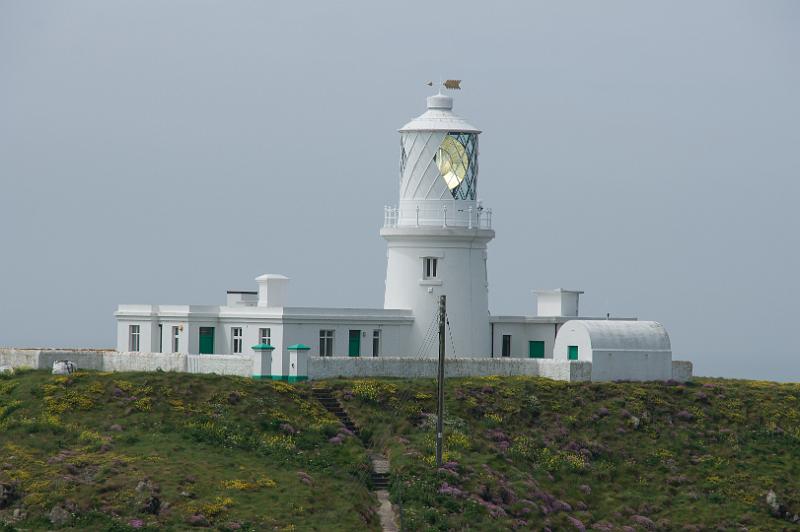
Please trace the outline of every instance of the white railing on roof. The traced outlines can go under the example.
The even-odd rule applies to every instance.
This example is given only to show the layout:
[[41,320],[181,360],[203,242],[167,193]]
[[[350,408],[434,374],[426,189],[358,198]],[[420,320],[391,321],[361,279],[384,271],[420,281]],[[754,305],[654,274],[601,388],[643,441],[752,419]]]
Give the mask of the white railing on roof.
[[469,229],[492,229],[492,209],[476,208],[471,207],[460,209],[445,205],[440,207],[423,207],[417,206],[409,208],[390,206],[384,206],[384,227],[388,228],[401,226],[406,227],[465,227]]

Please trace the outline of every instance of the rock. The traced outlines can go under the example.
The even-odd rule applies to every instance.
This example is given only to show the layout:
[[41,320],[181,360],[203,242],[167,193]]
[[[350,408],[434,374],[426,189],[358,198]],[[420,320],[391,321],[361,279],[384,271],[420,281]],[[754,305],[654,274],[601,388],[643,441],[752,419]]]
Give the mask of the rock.
[[585,484],[579,486],[579,490],[586,495],[591,494],[592,491],[590,486]]
[[188,483],[193,484],[197,482],[197,478],[195,476],[191,475],[187,475],[187,476],[183,478],[182,483]]
[[0,366],[0,374],[8,374],[13,375],[15,371],[13,367],[7,365],[4,365]]
[[148,479],[145,479],[137,483],[135,490],[140,493],[144,492],[155,493],[160,492],[160,487],[156,484],[152,482]]
[[770,509],[773,515],[777,515],[779,512],[780,506],[777,500],[777,495],[773,490],[769,490],[766,496],[766,502]]
[[0,486],[0,509],[6,508],[12,504],[19,496],[16,485],[8,483],[2,483]]
[[241,394],[235,391],[232,391],[228,396],[227,400],[229,404],[234,405],[238,404],[241,400]]
[[338,445],[342,444],[343,440],[340,434],[329,439],[329,443],[336,444],[334,445]]
[[682,410],[676,414],[676,418],[681,420],[684,421],[691,421],[693,420],[695,416],[691,413],[685,410]]
[[183,491],[179,494],[183,497],[194,499],[196,498],[196,495],[194,493],[186,491]]
[[71,513],[61,506],[56,504],[51,510],[48,515],[49,520],[53,525],[60,526],[65,524],[70,521],[72,517]]
[[210,525],[206,517],[201,514],[194,514],[187,519],[187,523],[191,526],[198,527],[206,527]]
[[292,435],[296,434],[296,430],[291,424],[287,423],[284,423],[280,424],[279,429],[283,432],[288,435]]
[[154,496],[150,496],[146,500],[142,509],[143,512],[155,515],[158,515],[161,504],[160,499]]
[[133,519],[128,522],[128,526],[132,528],[140,528],[144,527],[144,521],[140,519]]
[[121,425],[117,424],[114,424],[109,427],[110,432],[111,431],[117,432],[121,432],[123,431],[123,427]]
[[597,410],[596,415],[600,417],[604,417],[609,415],[609,411],[608,408],[604,407],[601,407]]
[[69,375],[77,371],[78,369],[77,365],[71,361],[67,360],[60,360],[54,362],[52,368],[52,375]]

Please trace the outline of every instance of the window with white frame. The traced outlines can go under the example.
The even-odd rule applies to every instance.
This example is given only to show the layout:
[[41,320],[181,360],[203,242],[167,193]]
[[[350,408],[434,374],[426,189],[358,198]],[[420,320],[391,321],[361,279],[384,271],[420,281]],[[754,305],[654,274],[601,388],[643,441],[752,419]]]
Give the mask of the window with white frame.
[[271,328],[259,328],[259,344],[267,345],[271,345]]
[[242,345],[243,341],[242,336],[242,327],[232,327],[231,331],[232,343],[232,352],[235,354],[240,354],[242,351]]
[[180,334],[180,330],[179,326],[172,326],[172,353],[178,353],[179,351]]
[[380,353],[381,341],[381,331],[382,330],[378,329],[373,330],[372,343],[372,357],[378,357]]
[[438,259],[431,257],[424,257],[423,260],[423,279],[437,279],[437,273]]
[[335,330],[320,330],[320,356],[327,357],[333,356],[334,336]]
[[140,325],[129,325],[129,351],[135,352],[140,350]]

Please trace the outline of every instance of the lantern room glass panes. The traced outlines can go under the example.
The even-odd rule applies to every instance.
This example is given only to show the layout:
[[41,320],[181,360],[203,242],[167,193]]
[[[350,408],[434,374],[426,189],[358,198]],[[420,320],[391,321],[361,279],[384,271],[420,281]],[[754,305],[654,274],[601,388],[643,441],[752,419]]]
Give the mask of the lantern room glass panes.
[[477,164],[477,134],[451,132],[446,135],[435,155],[436,164],[441,175],[455,199],[475,200],[476,194],[478,169]]

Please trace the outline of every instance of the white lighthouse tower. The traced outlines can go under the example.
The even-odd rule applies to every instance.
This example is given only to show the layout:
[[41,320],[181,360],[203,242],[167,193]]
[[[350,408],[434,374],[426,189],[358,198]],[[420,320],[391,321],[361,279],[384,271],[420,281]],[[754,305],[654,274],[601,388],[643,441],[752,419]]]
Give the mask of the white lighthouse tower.
[[487,244],[495,235],[491,227],[491,211],[484,209],[477,199],[478,169],[478,136],[480,131],[452,111],[453,99],[440,93],[427,98],[427,111],[401,128],[401,149],[399,206],[386,208],[384,226],[380,233],[388,243],[386,285],[384,309],[412,309],[414,322],[408,343],[409,355],[434,356],[435,350],[424,349],[437,315],[438,295],[447,295],[447,314],[453,341],[447,341],[447,354],[465,357],[489,356],[491,340],[488,309]]

